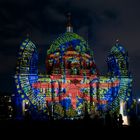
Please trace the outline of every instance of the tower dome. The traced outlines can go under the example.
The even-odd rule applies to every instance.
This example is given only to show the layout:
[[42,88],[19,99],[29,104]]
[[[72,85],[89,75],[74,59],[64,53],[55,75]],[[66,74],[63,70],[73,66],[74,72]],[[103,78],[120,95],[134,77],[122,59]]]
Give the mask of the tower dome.
[[90,55],[94,55],[93,54],[90,50],[87,43],[82,37],[75,33],[71,32],[67,32],[63,34],[58,37],[52,44],[47,52],[47,55],[49,55],[56,52],[63,52],[71,48],[72,49],[78,52],[82,53],[86,53]]
[[[78,34],[71,32],[65,32],[65,33],[60,35],[52,44],[47,52],[46,64],[47,72],[48,73],[49,71],[49,74],[53,72],[51,71],[55,71],[56,74],[62,73],[62,69],[73,69],[73,71],[78,71],[74,74],[80,74],[80,69],[89,69],[89,74],[93,74],[97,73],[97,72],[93,57],[93,53],[88,46],[87,42],[80,36]],[[75,73],[73,72],[69,72],[69,74],[73,74]]]
[[112,54],[117,54],[121,53],[122,54],[126,54],[126,50],[125,49],[121,44],[117,42],[112,48],[110,52]]
[[82,37],[75,33],[73,33],[73,27],[71,21],[71,13],[67,13],[66,31],[66,32],[62,34],[55,40],[54,41],[50,47],[51,48],[47,51],[47,55],[49,55],[56,52],[61,52],[59,53],[66,52],[68,50],[74,50],[79,53],[85,53],[90,55],[93,56],[92,51],[90,51],[90,50],[87,43]]
[[117,42],[112,48],[108,57],[108,65],[109,73],[113,75],[121,77],[122,76],[128,76],[129,73],[128,68],[128,54],[127,52],[122,45],[121,45]]
[[87,74],[85,75],[97,74],[97,72],[93,57],[93,53],[89,48],[87,43],[82,37],[75,33],[73,33],[73,27],[71,23],[71,15],[70,12],[67,16],[67,19],[66,32],[62,34],[55,40],[54,41],[47,52],[46,65],[48,75],[49,74],[65,74],[76,75]]

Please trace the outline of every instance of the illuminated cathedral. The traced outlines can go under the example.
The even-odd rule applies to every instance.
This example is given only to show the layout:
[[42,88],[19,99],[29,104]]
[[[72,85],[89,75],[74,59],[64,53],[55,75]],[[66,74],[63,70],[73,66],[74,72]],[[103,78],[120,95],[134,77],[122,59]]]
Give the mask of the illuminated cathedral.
[[132,93],[132,79],[131,75],[129,71],[128,54],[124,47],[117,42],[111,49],[107,58],[108,71],[106,75],[100,75],[95,63],[94,58],[93,52],[86,41],[82,37],[77,34],[73,32],[73,28],[70,22],[70,18],[68,18],[66,32],[60,35],[57,39],[53,41],[46,53],[46,59],[44,63],[46,64],[46,70],[45,74],[38,74],[38,55],[37,48],[33,42],[27,37],[21,44],[19,50],[16,69],[15,80],[17,92],[17,101],[19,111],[18,115],[24,116],[27,113],[34,117],[44,117],[57,119],[68,118],[82,118],[86,113],[90,115],[91,113],[102,112],[110,111],[111,113],[120,111],[120,103],[123,102],[127,104],[131,101]]

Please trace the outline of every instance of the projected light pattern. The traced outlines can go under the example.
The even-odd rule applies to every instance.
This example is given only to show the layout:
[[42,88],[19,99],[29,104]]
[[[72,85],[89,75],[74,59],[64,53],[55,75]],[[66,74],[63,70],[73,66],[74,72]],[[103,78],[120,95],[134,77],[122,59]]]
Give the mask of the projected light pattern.
[[87,112],[89,113],[94,110],[106,111],[109,110],[113,113],[119,109],[120,103],[121,100],[125,101],[129,101],[131,98],[132,79],[128,70],[128,56],[123,47],[117,44],[112,48],[107,60],[108,64],[108,74],[105,76],[100,76],[93,57],[93,52],[89,49],[88,45],[85,40],[76,34],[71,32],[66,32],[57,38],[52,44],[47,52],[46,63],[46,75],[39,75],[37,66],[38,62],[38,56],[36,48],[34,44],[28,38],[21,44],[17,64],[15,79],[18,92],[21,96],[22,100],[27,99],[30,101],[30,105],[32,110],[45,113],[49,116],[53,117],[57,119],[64,117],[70,118],[81,117]]
[[30,102],[34,109],[39,109],[37,108],[45,109],[46,107],[46,101],[44,97],[46,95],[42,95],[41,96],[40,91],[41,90],[33,88],[32,85],[34,83],[38,80],[38,69],[37,65],[38,61],[38,56],[35,45],[28,39],[26,39],[21,45],[20,47],[19,54],[17,62],[16,73],[15,78],[17,90],[20,95],[21,93],[21,96],[22,100],[29,99]]
[[130,73],[129,70],[128,65],[129,67],[128,58],[128,54],[125,50],[123,46],[118,43],[115,43],[117,44],[113,46],[110,53],[108,57],[108,69],[109,75],[113,77],[117,77],[118,78],[120,82],[119,89],[118,93],[119,93],[114,101],[112,102],[111,106],[112,108],[113,106],[112,111],[114,111],[114,105],[115,107],[117,106],[119,110],[120,99],[121,100],[128,101],[132,100],[132,78]]
[[58,51],[65,52],[68,46],[71,45],[74,47],[77,52],[85,53],[85,52],[89,54],[92,54],[93,56],[93,52],[91,52],[86,41],[83,38],[76,34],[71,32],[67,32],[61,35],[54,41],[50,47],[51,48],[47,51],[47,55],[52,54]]

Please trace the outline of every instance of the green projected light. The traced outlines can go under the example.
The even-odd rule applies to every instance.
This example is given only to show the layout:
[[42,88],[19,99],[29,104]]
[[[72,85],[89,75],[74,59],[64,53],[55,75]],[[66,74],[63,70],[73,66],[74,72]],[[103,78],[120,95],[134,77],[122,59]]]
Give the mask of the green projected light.
[[48,50],[45,62],[46,64],[46,74],[38,74],[38,55],[36,47],[34,43],[28,38],[21,44],[17,61],[15,80],[17,91],[20,96],[21,108],[24,112],[26,107],[25,101],[29,100],[29,105],[28,112],[29,110],[34,118],[34,112],[38,113],[40,118],[44,118],[44,114],[48,118],[52,117],[56,119],[67,118],[82,118],[86,113],[91,114],[91,112],[98,112],[96,111],[104,112],[109,111],[112,113],[117,111],[118,113],[120,107],[120,103],[122,100],[127,103],[131,101],[132,93],[132,78],[129,71],[128,66],[128,54],[122,46],[118,43],[114,45],[109,54],[107,59],[108,67],[108,72],[105,76],[100,76],[93,57],[93,52],[89,48],[87,42],[83,38],[76,34],[72,32],[66,32],[58,37],[52,44]]

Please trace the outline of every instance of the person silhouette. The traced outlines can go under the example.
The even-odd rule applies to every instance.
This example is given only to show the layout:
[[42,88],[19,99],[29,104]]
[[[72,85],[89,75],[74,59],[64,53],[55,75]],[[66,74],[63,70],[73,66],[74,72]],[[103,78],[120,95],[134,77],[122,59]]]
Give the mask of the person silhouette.
[[122,127],[123,125],[123,121],[122,114],[119,114],[118,121],[119,127]]

